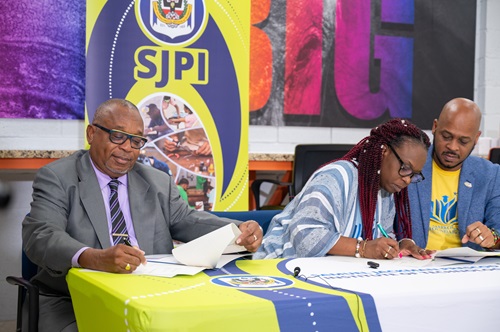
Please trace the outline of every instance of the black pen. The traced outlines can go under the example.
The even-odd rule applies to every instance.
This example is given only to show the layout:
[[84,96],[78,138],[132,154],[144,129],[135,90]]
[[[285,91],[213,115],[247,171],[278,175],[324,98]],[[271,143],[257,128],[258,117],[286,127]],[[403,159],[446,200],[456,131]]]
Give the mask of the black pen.
[[132,245],[128,238],[129,237],[125,237],[123,240],[125,244],[126,245],[132,247]]
[[112,236],[115,237],[122,237],[123,239],[124,244],[128,246],[132,247],[132,245],[130,241],[129,240],[129,235],[127,234],[117,233],[113,233]]

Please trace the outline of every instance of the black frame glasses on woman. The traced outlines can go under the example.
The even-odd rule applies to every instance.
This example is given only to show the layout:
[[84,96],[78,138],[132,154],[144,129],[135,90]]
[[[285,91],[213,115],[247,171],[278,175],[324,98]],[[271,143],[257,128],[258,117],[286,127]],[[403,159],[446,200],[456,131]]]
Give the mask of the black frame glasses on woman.
[[391,149],[391,150],[400,163],[399,175],[402,177],[407,177],[409,176],[411,180],[411,183],[417,183],[423,181],[425,178],[421,172],[414,172],[412,168],[408,165],[404,163],[393,147],[389,144],[386,145]]
[[91,124],[94,126],[108,133],[109,135],[109,140],[113,143],[119,145],[123,144],[127,139],[130,139],[130,144],[132,148],[137,149],[141,149],[147,142],[147,138],[137,135],[130,134],[122,131],[113,129],[109,129],[97,124]]

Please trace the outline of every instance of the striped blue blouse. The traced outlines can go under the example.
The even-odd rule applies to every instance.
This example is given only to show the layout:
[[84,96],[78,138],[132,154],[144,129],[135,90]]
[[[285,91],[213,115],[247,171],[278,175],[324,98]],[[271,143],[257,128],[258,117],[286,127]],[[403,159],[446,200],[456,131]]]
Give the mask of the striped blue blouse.
[[[341,236],[356,238],[362,235],[362,223],[358,192],[358,169],[349,161],[338,161],[323,167],[315,172],[308,181],[301,192],[290,202],[282,212],[274,217],[259,249],[254,255],[254,259],[305,257],[318,257],[325,256],[330,249],[335,245]],[[394,238],[393,226],[395,214],[394,196],[381,188],[378,193],[377,205],[373,227],[373,237],[377,238],[382,236],[377,227],[378,222],[390,236]]]

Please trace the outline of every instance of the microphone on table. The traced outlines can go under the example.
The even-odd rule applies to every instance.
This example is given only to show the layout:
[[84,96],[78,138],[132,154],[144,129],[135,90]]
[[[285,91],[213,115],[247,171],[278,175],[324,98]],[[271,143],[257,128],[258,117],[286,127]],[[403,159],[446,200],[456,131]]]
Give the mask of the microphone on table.
[[300,266],[299,268],[298,266],[294,268],[294,272],[293,274],[294,278],[297,278],[301,271]]

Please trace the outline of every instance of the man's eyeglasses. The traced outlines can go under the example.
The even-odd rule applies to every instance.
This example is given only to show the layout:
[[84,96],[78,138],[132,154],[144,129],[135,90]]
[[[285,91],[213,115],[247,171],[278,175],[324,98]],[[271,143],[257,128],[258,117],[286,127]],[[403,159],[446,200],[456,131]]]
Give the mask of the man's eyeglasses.
[[409,176],[411,180],[411,183],[416,183],[420,182],[425,179],[422,173],[420,172],[414,172],[411,167],[405,164],[395,150],[391,145],[387,144],[387,146],[391,149],[393,153],[400,163],[401,165],[399,171],[399,175],[402,177],[407,177]]
[[147,138],[140,136],[127,133],[119,130],[111,129],[106,128],[97,124],[92,125],[108,133],[110,141],[115,144],[119,145],[124,143],[128,139],[130,139],[130,144],[132,148],[136,149],[140,149],[147,143]]

